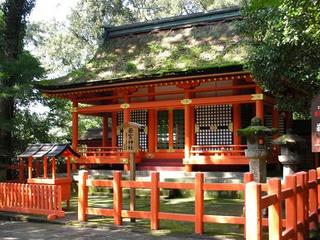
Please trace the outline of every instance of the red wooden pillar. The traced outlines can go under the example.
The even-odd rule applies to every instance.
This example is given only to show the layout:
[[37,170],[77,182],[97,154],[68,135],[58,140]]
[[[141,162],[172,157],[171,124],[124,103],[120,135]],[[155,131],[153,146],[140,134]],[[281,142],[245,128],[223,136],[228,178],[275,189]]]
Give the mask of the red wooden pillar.
[[241,127],[241,115],[240,117],[241,111],[241,105],[239,104],[235,104],[231,107],[233,107],[233,140],[233,144],[236,145],[241,145],[241,139],[238,135],[237,132]]
[[276,239],[278,240],[282,239],[282,221],[281,200],[281,182],[279,178],[273,178],[268,181],[268,194],[271,195],[275,194],[277,198],[276,202],[270,206],[268,207],[269,213],[268,219],[269,231],[269,236],[272,236],[272,239]]
[[297,220],[298,224],[300,222],[302,223],[298,229],[297,235],[297,239],[300,240],[306,239],[305,236],[306,232],[305,225],[305,209],[306,211],[305,194],[304,177],[304,173],[302,172],[300,172],[296,174],[297,178],[297,185],[301,187],[301,190],[298,192],[297,197]]
[[72,116],[72,145],[73,149],[77,151],[78,147],[78,115],[77,109],[78,107],[78,103],[77,101],[73,101]]
[[318,228],[318,209],[317,194],[318,196],[317,187],[317,171],[314,169],[308,171],[308,176],[309,178],[307,184],[310,182],[315,183],[315,184],[313,187],[309,188],[309,210],[311,216],[312,214],[312,219],[311,217],[309,228],[316,231]]
[[67,173],[67,178],[70,178],[71,176],[71,171],[70,167],[71,159],[70,158],[72,157],[67,157],[66,161]]
[[112,112],[111,114],[112,120],[112,131],[111,129],[112,135],[112,147],[117,147],[117,114],[116,112]]
[[55,179],[56,177],[56,161],[55,157],[52,157],[51,161],[51,165],[52,179]]
[[158,230],[159,228],[159,209],[160,203],[159,188],[158,183],[159,185],[159,172],[152,172],[151,175],[151,204],[150,208],[151,212],[151,230]]
[[32,162],[33,158],[31,157],[29,157],[28,160],[28,179],[31,179],[32,177]]
[[[130,121],[130,114],[129,105],[128,107],[124,107],[124,111],[123,109],[124,115],[124,123],[129,123]],[[125,103],[129,104],[129,97],[127,96],[125,98],[124,97]]]
[[[156,130],[156,111],[154,110],[148,110],[148,151],[149,153],[153,153],[155,152],[155,148]],[[155,92],[155,91],[154,87],[149,87],[148,89],[148,93],[150,94],[154,94]],[[154,101],[155,99],[155,95],[149,95],[148,100],[150,101]]]
[[86,211],[88,206],[88,188],[86,183],[88,178],[88,172],[84,170],[81,170],[79,173],[79,181],[78,200],[78,221],[86,221],[87,219]]
[[261,202],[261,184],[259,184],[255,182],[251,182],[246,184],[245,189],[245,202],[246,210],[245,217],[246,215],[245,222],[246,229],[245,230],[246,239],[251,240],[262,240],[262,223]]
[[[190,159],[191,143],[191,108],[190,104],[192,100],[190,98],[191,96],[190,92],[186,90],[185,93],[185,98],[182,103],[184,104],[184,116],[185,140],[184,157],[185,161],[188,161]],[[187,165],[189,164],[185,165],[185,171],[189,172],[192,171],[192,165]]]
[[103,129],[102,134],[102,147],[106,147],[108,143],[108,117],[107,115],[103,115],[102,120]]
[[[264,105],[263,100],[256,100],[256,117],[260,118],[262,121],[263,123],[264,121]],[[261,88],[260,87],[256,87],[256,94],[263,94],[263,92]]]
[[113,175],[113,200],[114,224],[117,225],[122,225],[122,193],[121,180],[122,176],[120,171],[115,171]]
[[196,173],[195,184],[195,233],[199,234],[203,234],[204,224],[203,225],[204,206],[204,192],[203,188],[204,178],[204,174],[202,173]]
[[48,157],[44,156],[43,161],[43,177],[46,178],[48,177]]
[[[129,123],[131,119],[129,107],[129,102],[130,100],[128,96],[127,97],[126,95],[124,99],[126,104],[122,105],[123,107],[124,118],[124,122],[122,123],[127,124]],[[128,171],[130,169],[130,165],[128,164],[124,164],[124,170]]]
[[[78,106],[78,102],[74,100],[73,102],[72,109],[72,146],[75,151],[79,150],[78,149],[78,128],[79,116],[77,110]],[[72,164],[72,169],[74,172],[77,168],[77,164]]]
[[294,175],[287,175],[285,179],[285,187],[289,189],[289,188],[292,189],[293,193],[292,197],[290,197],[285,200],[285,204],[286,228],[289,229],[293,229],[293,239],[297,239],[297,183],[296,176]]

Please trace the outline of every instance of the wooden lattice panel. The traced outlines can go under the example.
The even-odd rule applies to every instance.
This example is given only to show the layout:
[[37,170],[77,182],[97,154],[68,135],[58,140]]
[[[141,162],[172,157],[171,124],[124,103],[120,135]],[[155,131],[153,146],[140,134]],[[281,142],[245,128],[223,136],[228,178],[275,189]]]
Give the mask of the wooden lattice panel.
[[[131,122],[133,122],[146,126],[148,125],[148,114],[147,110],[136,110],[131,112]],[[142,151],[146,151],[148,146],[147,142],[148,142],[147,134],[145,130],[145,128],[140,128],[139,131],[139,142],[140,148]]]
[[173,148],[176,149],[183,149],[184,147],[185,132],[184,123],[184,110],[174,110],[173,113],[173,127],[174,125],[173,134],[173,144],[174,144]]
[[213,106],[202,106],[196,107],[195,113],[196,121],[196,145],[231,145],[233,141],[232,140],[232,131],[230,131],[232,120],[232,105],[215,105]]
[[124,115],[122,111],[121,112],[117,112],[117,143],[118,147],[122,147],[123,143],[123,130],[121,128],[122,124],[123,126],[124,119]]
[[[135,110],[130,112],[131,120],[129,121],[133,122],[138,123],[144,126],[148,126],[148,114],[147,110]],[[118,128],[117,135],[117,143],[120,148],[123,144],[123,132],[121,128],[120,130],[120,126],[122,126],[124,117],[123,112],[117,112],[117,124]],[[144,128],[140,128],[142,129],[139,129],[139,142],[140,148],[143,152],[147,150],[147,134]]]

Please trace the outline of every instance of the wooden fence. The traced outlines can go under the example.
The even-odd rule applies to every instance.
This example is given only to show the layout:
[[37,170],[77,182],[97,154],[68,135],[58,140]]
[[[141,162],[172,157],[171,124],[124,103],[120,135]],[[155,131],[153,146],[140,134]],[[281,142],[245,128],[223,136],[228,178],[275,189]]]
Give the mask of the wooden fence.
[[[260,184],[253,182],[246,184],[246,204],[251,207],[246,209],[246,221],[251,227],[246,229],[246,239],[254,240],[258,240],[262,239],[262,226],[268,226],[269,235],[269,239],[275,240],[296,239],[309,239],[309,229],[317,230],[319,218],[318,217],[320,202],[320,167],[316,170],[310,170],[307,172],[301,172],[286,177],[283,183],[277,178],[270,179],[266,184]],[[262,210],[268,207],[268,217],[263,219]]]
[[[78,206],[78,217],[79,221],[87,221],[87,215],[92,215],[109,216],[113,217],[115,225],[122,225],[122,218],[131,218],[150,219],[150,226],[153,231],[159,229],[159,220],[168,220],[194,222],[195,224],[195,233],[202,234],[204,223],[218,223],[241,224],[245,224],[245,218],[242,216],[229,216],[207,215],[204,212],[204,191],[245,191],[245,183],[204,183],[204,173],[196,173],[195,181],[188,183],[166,182],[159,182],[159,172],[151,172],[151,182],[135,181],[130,181],[122,180],[121,172],[118,171],[114,172],[113,180],[94,180],[88,179],[88,171],[80,171],[79,177]],[[160,212],[160,189],[171,189],[194,190],[195,194],[195,210],[194,214]],[[138,211],[122,210],[122,188],[138,188],[151,189],[150,206],[150,211]],[[88,208],[88,186],[113,188],[113,209],[99,208]],[[249,182],[253,180],[253,175],[247,172],[244,176],[244,182]]]
[[31,214],[47,215],[49,219],[53,219],[56,217],[64,217],[64,211],[62,211],[61,200],[61,186],[53,185],[24,184],[14,183],[0,183],[0,211],[13,212]]
[[[269,239],[275,240],[296,239],[309,239],[309,229],[317,230],[320,201],[320,168],[287,176],[283,183],[277,178],[271,178],[266,184],[261,184],[253,182],[253,177],[251,173],[244,174],[244,183],[204,183],[204,173],[196,173],[195,181],[191,183],[159,182],[159,173],[154,171],[151,175],[151,182],[135,181],[127,181],[121,179],[121,172],[114,172],[113,180],[89,180],[87,171],[81,171],[79,181],[78,214],[79,221],[87,221],[87,215],[94,215],[109,216],[113,217],[115,225],[122,225],[122,218],[133,218],[150,219],[150,226],[153,231],[159,229],[159,220],[167,220],[195,222],[195,233],[202,234],[204,223],[214,223],[241,224],[245,225],[245,230],[244,237],[249,240],[258,240],[262,239],[263,226],[268,227],[269,235]],[[228,216],[206,215],[204,212],[204,191],[245,191],[245,212],[244,216]],[[160,202],[160,189],[171,189],[194,190],[195,194],[195,213],[191,214],[160,212],[159,208]],[[122,188],[142,188],[151,190],[150,205],[150,211],[131,211],[122,209]],[[99,208],[88,208],[88,186],[113,188],[113,209]],[[265,218],[261,210],[268,208]]]

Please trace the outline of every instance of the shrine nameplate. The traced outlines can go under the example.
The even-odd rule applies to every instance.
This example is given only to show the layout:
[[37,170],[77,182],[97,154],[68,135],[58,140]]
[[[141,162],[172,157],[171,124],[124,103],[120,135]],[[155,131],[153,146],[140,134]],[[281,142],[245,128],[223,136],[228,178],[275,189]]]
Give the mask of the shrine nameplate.
[[131,123],[129,123],[123,125],[123,151],[130,152],[138,152],[139,150],[139,126]]

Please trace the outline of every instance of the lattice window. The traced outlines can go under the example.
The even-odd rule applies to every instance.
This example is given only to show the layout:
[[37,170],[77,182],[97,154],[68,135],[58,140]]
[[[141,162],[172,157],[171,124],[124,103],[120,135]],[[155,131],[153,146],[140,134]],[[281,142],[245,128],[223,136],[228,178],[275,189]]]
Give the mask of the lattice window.
[[124,119],[124,115],[122,111],[121,112],[117,112],[117,143],[118,147],[122,147],[123,143],[123,129],[122,131],[121,127],[123,124]]
[[233,141],[232,138],[232,131],[229,129],[231,125],[232,121],[232,105],[215,105],[213,106],[202,106],[196,107],[195,111],[197,128],[196,131],[196,145],[231,145]]
[[169,121],[169,112],[167,111],[158,111],[157,114],[157,148],[160,149],[169,149],[169,125],[168,127]]
[[[147,126],[148,124],[148,114],[147,110],[133,110],[135,111],[131,111],[131,121],[137,123],[142,124],[140,125]],[[147,145],[148,141],[147,134],[145,130],[145,128],[140,128],[139,131],[139,142],[140,148],[142,151],[146,151],[148,146]]]
[[174,144],[173,148],[176,149],[183,149],[184,147],[184,138],[185,134],[184,125],[184,110],[174,110],[173,113],[173,144]]

